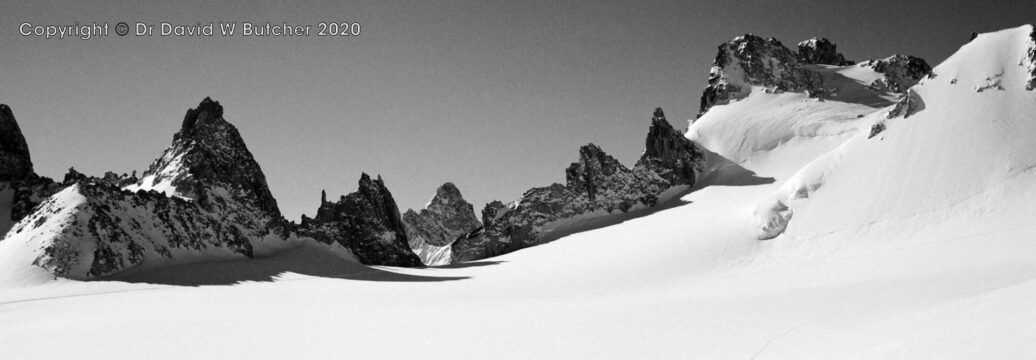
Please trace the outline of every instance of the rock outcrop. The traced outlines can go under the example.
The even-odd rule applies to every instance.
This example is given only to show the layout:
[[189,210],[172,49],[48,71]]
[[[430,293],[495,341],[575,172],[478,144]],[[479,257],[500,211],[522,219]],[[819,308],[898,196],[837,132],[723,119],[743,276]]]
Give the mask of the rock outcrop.
[[847,61],[843,55],[837,51],[837,46],[829,40],[825,38],[817,38],[815,37],[808,40],[803,41],[798,44],[798,59],[801,63],[808,64],[818,64],[844,66],[854,64],[850,61]]
[[897,54],[884,59],[869,60],[860,63],[858,66],[865,67],[870,67],[873,71],[885,75],[868,85],[872,90],[879,91],[886,91],[900,93],[904,92],[923,78],[931,73],[932,69],[925,60],[917,57]]
[[489,203],[482,212],[484,228],[453,242],[452,248],[453,262],[471,261],[500,255],[543,243],[549,239],[546,235],[557,228],[576,221],[624,213],[640,208],[655,207],[662,192],[679,185],[693,185],[704,169],[704,152],[674,129],[665,119],[661,109],[657,109],[653,117],[644,155],[632,169],[624,166],[597,146],[592,143],[580,148],[578,160],[566,168],[566,183],[530,189],[518,200],[507,205],[497,201]]
[[411,249],[408,243],[407,232],[395,201],[380,176],[373,181],[368,174],[362,174],[357,191],[341,197],[337,202],[329,202],[323,199],[315,217],[311,219],[304,216],[298,228],[299,235],[313,238],[328,244],[336,243],[348,249],[364,264],[418,267],[423,265],[420,259]]
[[450,245],[456,240],[481,228],[482,224],[476,216],[473,206],[465,200],[457,187],[452,183],[447,182],[439,187],[430,202],[418,212],[410,209],[403,214],[402,218],[405,226],[410,247],[420,258],[425,265],[440,265],[449,264],[452,257]]

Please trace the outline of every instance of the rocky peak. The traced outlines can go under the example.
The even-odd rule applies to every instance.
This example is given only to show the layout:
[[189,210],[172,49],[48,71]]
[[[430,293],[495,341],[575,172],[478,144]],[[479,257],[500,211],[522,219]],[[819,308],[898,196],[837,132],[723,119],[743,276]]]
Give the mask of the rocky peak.
[[900,93],[904,92],[924,77],[931,73],[932,68],[924,59],[917,57],[897,54],[883,59],[870,60],[862,62],[857,66],[865,67],[869,67],[875,71],[884,75],[884,77],[876,80],[868,86],[875,91],[888,91]]
[[732,99],[747,96],[752,86],[760,86],[772,88],[776,91],[806,91],[813,97],[823,96],[823,82],[821,77],[815,73],[801,68],[797,54],[788,49],[779,41],[774,38],[767,39],[751,34],[745,34],[720,45],[708,78],[708,84],[701,97],[699,117],[714,105],[723,104]]
[[0,181],[8,181],[34,177],[35,175],[29,152],[28,146],[24,137],[10,107],[4,104],[0,104]]
[[645,143],[645,151],[635,167],[649,169],[668,181],[672,185],[693,185],[696,180],[696,173],[701,172],[704,162],[704,152],[677,130],[667,121],[661,108],[657,108],[654,113]]
[[431,265],[439,265],[448,264],[451,257],[449,245],[457,239],[480,229],[482,225],[476,216],[473,206],[465,200],[459,190],[453,183],[447,182],[438,188],[435,195],[425,208],[419,211],[409,210],[402,216],[411,249],[419,256],[424,264]]
[[395,201],[380,176],[374,180],[364,172],[358,183],[358,190],[340,198],[337,202],[322,201],[315,217],[311,219],[304,216],[298,230],[300,235],[312,237],[326,243],[337,243],[348,249],[364,264],[379,265],[406,266],[413,267],[422,265],[421,261],[410,249],[405,228]]
[[798,59],[801,63],[810,64],[821,64],[841,66],[849,65],[852,63],[846,60],[842,54],[837,52],[837,46],[827,39],[814,37],[808,40],[803,41],[798,44]]
[[139,184],[142,189],[158,188],[160,184],[167,183],[173,187],[178,195],[205,203],[211,189],[220,188],[228,190],[236,199],[250,204],[276,217],[281,216],[277,204],[269,190],[264,174],[245,144],[237,129],[223,118],[223,109],[220,103],[207,97],[196,107],[187,111],[181,128],[174,136],[173,142],[160,158],[156,159],[144,174]]
[[195,128],[203,129],[214,124],[222,120],[223,109],[219,102],[213,100],[207,96],[196,108],[188,110],[183,121],[180,134],[191,134]]

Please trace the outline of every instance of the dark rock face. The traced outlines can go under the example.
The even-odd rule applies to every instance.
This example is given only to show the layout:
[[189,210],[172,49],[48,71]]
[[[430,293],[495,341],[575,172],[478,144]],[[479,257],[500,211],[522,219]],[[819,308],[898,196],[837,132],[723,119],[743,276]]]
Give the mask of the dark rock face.
[[12,110],[6,104],[0,104],[0,181],[5,181],[20,180],[35,177],[27,143],[14,117]]
[[825,38],[815,38],[800,42],[798,45],[798,59],[801,63],[808,64],[821,64],[841,66],[851,65],[852,61],[847,61],[843,55],[837,52],[837,46]]
[[380,177],[373,181],[367,174],[363,174],[359,182],[359,190],[342,197],[338,202],[323,202],[314,218],[303,217],[302,222],[298,228],[299,235],[311,237],[326,243],[337,243],[348,249],[364,264],[415,267],[422,266],[421,260],[412,252],[408,243],[407,233],[395,201]]
[[548,232],[574,219],[599,217],[628,212],[637,207],[650,207],[657,204],[659,194],[676,185],[692,185],[704,167],[704,153],[670,126],[659,108],[653,117],[645,152],[634,168],[627,168],[594,144],[583,146],[579,152],[579,159],[566,169],[566,183],[530,189],[518,200],[508,205],[495,201],[488,204],[482,212],[483,228],[453,242],[452,249],[453,262],[471,261],[500,255],[543,243]]
[[670,125],[660,107],[654,113],[648,135],[645,144],[645,152],[636,165],[652,171],[669,181],[671,185],[694,185],[696,172],[700,172],[704,153],[692,142],[687,140],[685,136]]
[[1028,64],[1027,69],[1029,73],[1029,78],[1026,84],[1026,89],[1030,91],[1036,89],[1036,30],[1033,30],[1030,34],[1029,46],[1027,52]]
[[746,96],[752,86],[772,87],[776,91],[806,91],[813,97],[819,97],[824,95],[823,80],[819,75],[800,66],[797,55],[787,48],[779,41],[773,38],[764,39],[752,34],[745,34],[719,46],[718,52],[708,79],[708,84],[701,97],[699,117],[714,105],[723,104],[736,97]]
[[870,67],[876,72],[884,74],[884,78],[878,79],[868,86],[875,91],[888,91],[902,93],[926,76],[930,74],[932,69],[925,60],[912,56],[899,55],[897,54],[884,59],[870,60],[860,63],[859,66]]
[[438,188],[435,195],[426,207],[418,212],[411,209],[404,213],[402,217],[411,249],[419,256],[425,265],[440,265],[449,263],[449,255],[443,251],[449,245],[457,239],[481,228],[482,224],[477,218],[472,205],[465,200],[457,187],[452,183],[447,182]]

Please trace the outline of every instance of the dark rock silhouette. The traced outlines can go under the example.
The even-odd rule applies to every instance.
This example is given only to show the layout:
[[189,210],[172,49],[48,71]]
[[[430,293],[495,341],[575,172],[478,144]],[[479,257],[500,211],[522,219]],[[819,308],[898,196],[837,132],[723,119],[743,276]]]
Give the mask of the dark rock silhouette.
[[825,38],[815,38],[800,42],[798,45],[798,59],[801,63],[808,64],[821,64],[841,66],[852,65],[854,62],[847,61],[843,55],[837,52],[837,46],[829,40]]
[[322,202],[314,219],[304,217],[298,228],[299,235],[311,237],[328,244],[336,243],[348,249],[364,264],[418,267],[423,265],[417,255],[413,253],[408,243],[407,232],[395,202],[380,176],[374,181],[364,172],[359,181],[359,187],[357,191],[341,197],[337,202]]

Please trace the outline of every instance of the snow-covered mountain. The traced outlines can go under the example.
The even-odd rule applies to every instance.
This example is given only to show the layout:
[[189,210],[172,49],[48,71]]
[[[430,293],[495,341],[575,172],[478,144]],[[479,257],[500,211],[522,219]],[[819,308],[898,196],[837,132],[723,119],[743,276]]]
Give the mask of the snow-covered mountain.
[[[11,339],[0,352],[13,358],[91,357],[338,357],[342,354],[382,358],[525,358],[918,359],[1030,358],[1036,351],[1036,242],[1032,241],[1036,198],[1036,28],[1028,25],[977,36],[931,70],[905,55],[853,64],[819,40],[804,43],[813,53],[782,51],[778,41],[741,37],[721,46],[722,63],[713,69],[703,98],[711,99],[685,135],[675,131],[658,111],[653,118],[643,158],[631,170],[590,144],[566,172],[566,184],[533,189],[515,203],[491,202],[482,213],[483,230],[449,239],[475,223],[459,192],[443,191],[422,216],[425,243],[451,242],[452,256],[489,256],[527,241],[557,240],[479,261],[434,268],[337,267],[344,262],[323,255],[328,246],[313,241],[257,259],[147,269],[113,281],[49,281],[43,286],[22,286],[40,267],[24,261],[42,245],[14,232],[0,242],[0,325],[0,338]],[[133,197],[158,196],[167,207],[194,207],[198,200],[147,192],[134,193],[80,181],[49,199],[15,227],[30,228],[35,221],[54,229],[69,225],[55,219],[97,220],[74,215],[112,204],[160,204]],[[383,182],[363,177],[358,195],[351,194],[334,203],[322,199],[318,217],[349,223],[394,230],[384,243],[406,246],[403,229]],[[349,216],[319,215],[362,203],[370,216],[356,222]],[[624,208],[646,207],[653,197],[656,206],[624,218]],[[620,220],[585,227],[586,218]],[[38,240],[57,233],[32,230]],[[312,262],[336,271],[313,271]],[[184,283],[226,286],[173,286]]]
[[[318,212],[319,230],[313,221],[298,227],[283,218],[265,180],[265,176],[234,126],[223,118],[223,107],[207,97],[195,109],[189,109],[171,144],[138,180],[133,176],[120,176],[110,173],[101,178],[87,176],[70,169],[62,184],[40,179],[31,173],[27,147],[16,137],[4,139],[10,164],[11,173],[28,179],[12,184],[29,184],[39,191],[27,192],[24,185],[14,191],[13,199],[36,207],[9,230],[0,245],[0,256],[6,256],[6,266],[26,268],[37,277],[57,276],[74,279],[90,279],[126,271],[171,266],[184,263],[233,260],[271,254],[316,240],[328,244],[327,251],[340,252],[343,247],[361,263],[421,266],[416,256],[408,249],[395,204],[381,182],[373,182],[365,175],[369,187],[361,180],[361,190],[370,189],[374,194],[340,210]],[[371,211],[396,219],[392,228],[402,237],[401,244],[387,247],[358,236],[361,232],[346,232],[353,228],[338,223],[354,224],[356,219],[368,219]],[[13,208],[14,214],[28,205]],[[375,220],[362,226],[377,224]]]
[[1030,170],[1036,167],[1036,130],[1034,93],[1026,89],[1027,69],[1033,62],[1033,36],[1022,28],[980,36],[934,69],[888,110],[876,111],[858,120],[859,133],[798,170],[771,199],[764,200],[758,213],[763,224],[762,236],[768,238],[787,232],[798,239],[833,232],[857,233],[863,228],[905,226],[919,218],[973,211],[973,206],[988,207],[1014,200],[1031,186]]
[[289,230],[265,184],[265,178],[234,127],[224,120],[220,104],[207,98],[195,109],[189,110],[171,145],[137,183],[120,188],[111,183],[83,181],[85,177],[71,171],[66,180],[74,183],[37,206],[32,213],[13,227],[3,241],[3,245],[28,247],[25,260],[56,276],[83,279],[112,274],[147,263],[152,266],[210,258],[254,257],[258,247],[278,247],[284,244]]

